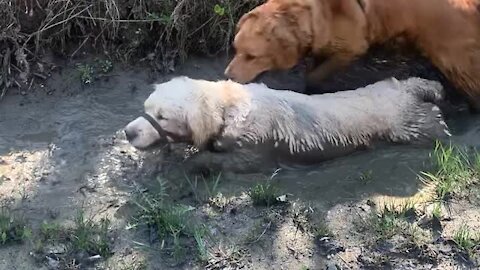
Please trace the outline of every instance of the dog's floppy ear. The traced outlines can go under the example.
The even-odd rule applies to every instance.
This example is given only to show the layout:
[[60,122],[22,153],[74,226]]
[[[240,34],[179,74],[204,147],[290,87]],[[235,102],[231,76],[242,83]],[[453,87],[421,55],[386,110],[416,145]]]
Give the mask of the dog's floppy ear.
[[187,116],[187,121],[192,137],[193,142],[196,147],[202,147],[211,139],[218,134],[223,124],[223,113],[221,110],[222,108],[214,104],[212,100],[209,100],[208,95],[201,94],[200,96],[188,111]]
[[259,18],[256,12],[256,10],[253,10],[247,13],[242,16],[241,17],[237,23],[235,30],[236,33],[238,33],[238,32],[245,22],[246,20],[250,19],[250,20]]

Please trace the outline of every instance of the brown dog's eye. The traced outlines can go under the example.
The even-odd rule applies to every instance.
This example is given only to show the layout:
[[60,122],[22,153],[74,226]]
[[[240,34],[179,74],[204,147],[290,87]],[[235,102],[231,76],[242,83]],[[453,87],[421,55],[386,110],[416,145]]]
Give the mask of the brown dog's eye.
[[253,60],[255,57],[253,55],[247,54],[246,53],[245,58],[248,62],[249,61]]

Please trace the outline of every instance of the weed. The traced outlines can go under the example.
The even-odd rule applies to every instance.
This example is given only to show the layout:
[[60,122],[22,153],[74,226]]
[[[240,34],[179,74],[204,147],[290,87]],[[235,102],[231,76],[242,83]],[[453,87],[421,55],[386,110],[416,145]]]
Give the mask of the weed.
[[109,73],[110,72],[113,70],[113,63],[109,60],[97,60],[97,68],[98,68],[100,73],[105,74]]
[[38,234],[34,243],[34,249],[36,254],[42,261],[49,257],[49,260],[55,260],[65,269],[77,269],[78,265],[84,263],[80,260],[87,259],[79,254],[84,254],[88,256],[100,256],[105,259],[111,255],[111,242],[109,236],[109,225],[110,223],[108,219],[103,219],[98,223],[86,218],[83,211],[81,209],[75,217],[74,222],[72,226],[65,226],[55,223],[42,223]]
[[9,210],[4,207],[0,211],[0,245],[4,245],[16,243],[21,243],[27,239],[31,237],[31,230],[27,227],[26,222],[22,219],[13,215]]
[[137,204],[142,210],[139,216],[139,222],[146,225],[154,228],[161,239],[169,235],[189,235],[191,231],[188,225],[188,218],[189,212],[194,208],[182,205],[171,205],[160,199],[145,195],[142,202]]
[[442,203],[440,202],[435,202],[432,210],[432,216],[437,219],[440,220],[442,216]]
[[72,231],[70,232],[69,237],[71,241],[72,249],[76,251],[83,251],[89,254],[94,255],[100,255],[103,257],[107,257],[110,253],[110,245],[108,235],[108,231],[110,223],[109,219],[102,219],[99,225],[95,223],[89,219],[85,219],[84,212],[80,210],[75,220],[75,225]]
[[459,149],[451,145],[445,146],[439,142],[437,142],[433,153],[433,160],[435,167],[434,172],[422,172],[429,182],[434,184],[437,200],[446,201],[451,197],[452,193],[459,191],[468,186],[474,179],[476,173],[470,160],[466,152]]
[[414,244],[418,247],[422,246],[428,243],[431,239],[431,235],[428,231],[424,230],[417,225],[419,224],[413,223],[405,223],[405,222],[399,226],[403,229],[403,234]]
[[406,228],[404,222],[410,218],[415,215],[415,208],[414,204],[410,201],[406,201],[398,205],[391,203],[385,203],[380,211],[376,211],[372,217],[372,225],[374,230],[376,231],[380,238],[386,239],[391,237],[398,232]]
[[94,70],[92,66],[88,64],[79,64],[77,67],[77,71],[79,72],[79,76],[82,83],[85,84],[90,84],[93,82],[94,76]]
[[214,10],[215,14],[219,15],[220,16],[224,16],[225,14],[225,8],[217,4],[214,6]]
[[315,238],[329,237],[333,236],[333,234],[329,228],[327,224],[322,222],[323,223],[317,224],[313,229],[313,233],[314,231]]
[[361,183],[365,185],[371,183],[373,180],[373,171],[371,170],[370,170],[360,173],[359,179]]
[[200,261],[204,262],[207,261],[208,257],[207,247],[206,244],[205,240],[206,230],[204,227],[199,227],[194,229],[194,236],[196,243],[196,245],[199,256]]
[[266,206],[268,207],[273,205],[277,203],[277,198],[279,195],[279,191],[277,187],[270,181],[265,182],[267,183],[259,183],[254,186],[249,193],[254,205],[261,206]]
[[479,246],[480,244],[480,235],[472,233],[469,227],[464,224],[462,225],[461,225],[459,229],[454,233],[453,240],[458,247],[465,252],[470,256],[472,255],[475,248]]
[[[191,245],[184,242],[195,241],[196,250],[198,253],[198,258],[203,262],[208,259],[208,255],[206,241],[207,232],[206,228],[196,225],[191,214],[193,207],[180,204],[173,204],[165,198],[169,197],[166,190],[166,181],[160,181],[162,187],[158,193],[153,195],[148,193],[142,194],[140,198],[135,202],[140,210],[136,218],[137,225],[145,225],[155,230],[162,242],[162,249],[168,250],[172,250],[171,254],[174,260],[178,262],[185,258],[189,251]],[[169,242],[172,246],[167,246]]]
[[188,177],[188,175],[184,175],[185,179],[189,185],[194,195],[197,202],[202,203],[210,198],[215,194],[217,193],[218,186],[221,180],[221,173],[220,173],[216,176],[212,176],[211,180],[206,178],[202,176],[201,179],[203,184],[203,188],[199,184],[198,176],[196,176],[193,180]]
[[[0,62],[4,63],[0,80],[0,98],[4,96],[8,88],[19,83],[26,84],[32,74],[32,70],[41,52],[48,48],[71,57],[87,47],[108,53],[112,57],[126,61],[148,55],[148,59],[159,60],[159,68],[170,69],[177,59],[184,60],[190,55],[199,54],[210,55],[229,50],[237,20],[245,13],[264,1],[262,0],[242,0],[208,1],[192,0],[176,1],[172,0],[158,1],[120,1],[116,0],[100,1],[88,1],[84,0],[72,1],[43,0],[32,6],[23,1],[0,1],[0,24],[4,26],[0,41],[3,45],[3,51],[0,55]],[[83,71],[82,82],[92,82],[88,67]],[[25,13],[18,10],[31,10],[26,18]]]

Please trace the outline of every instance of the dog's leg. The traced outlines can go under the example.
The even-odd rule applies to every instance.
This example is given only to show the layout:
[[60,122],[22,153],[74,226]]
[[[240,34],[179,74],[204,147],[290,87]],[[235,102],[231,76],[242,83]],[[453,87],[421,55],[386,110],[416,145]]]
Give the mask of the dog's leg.
[[323,80],[328,77],[332,74],[345,68],[356,58],[357,54],[338,54],[332,56],[327,59],[322,63],[316,67],[306,75],[306,86],[311,89],[318,88],[319,83]]
[[228,136],[222,136],[222,137],[215,139],[212,143],[212,147],[215,152],[232,152],[235,148],[240,147],[241,147],[241,143],[236,139],[232,137]]

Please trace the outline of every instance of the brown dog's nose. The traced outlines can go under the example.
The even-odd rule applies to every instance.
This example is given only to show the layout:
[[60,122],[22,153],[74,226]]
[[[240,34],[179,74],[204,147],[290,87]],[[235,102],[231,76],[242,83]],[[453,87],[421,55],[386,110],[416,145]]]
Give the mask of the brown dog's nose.
[[131,142],[132,141],[137,137],[137,132],[132,131],[132,130],[127,129],[125,130],[124,130],[126,138],[127,138],[127,140]]

